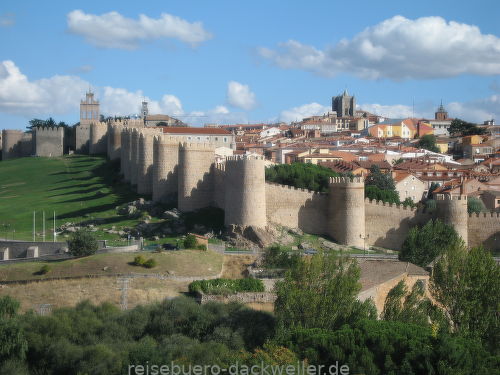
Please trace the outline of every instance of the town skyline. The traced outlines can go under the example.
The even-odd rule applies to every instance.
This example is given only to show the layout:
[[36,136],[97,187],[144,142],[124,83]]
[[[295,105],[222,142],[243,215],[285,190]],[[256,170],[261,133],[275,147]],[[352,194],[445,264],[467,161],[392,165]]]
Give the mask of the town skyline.
[[4,48],[0,56],[0,128],[24,129],[30,119],[51,117],[72,124],[78,121],[78,103],[89,88],[95,91],[104,115],[139,115],[141,102],[147,99],[151,113],[162,113],[177,117],[190,125],[201,126],[205,123],[289,122],[331,111],[331,98],[347,90],[356,96],[358,108],[390,118],[419,117],[432,118],[441,100],[451,116],[479,123],[500,116],[500,28],[494,20],[500,6],[493,1],[485,1],[478,4],[456,4],[452,2],[404,4],[389,1],[383,9],[367,2],[343,5],[318,2],[313,10],[300,2],[290,2],[285,13],[279,3],[256,3],[252,6],[221,1],[214,4],[173,2],[165,5],[152,1],[146,5],[87,2],[84,7],[54,1],[49,7],[22,2],[0,5],[0,40]]

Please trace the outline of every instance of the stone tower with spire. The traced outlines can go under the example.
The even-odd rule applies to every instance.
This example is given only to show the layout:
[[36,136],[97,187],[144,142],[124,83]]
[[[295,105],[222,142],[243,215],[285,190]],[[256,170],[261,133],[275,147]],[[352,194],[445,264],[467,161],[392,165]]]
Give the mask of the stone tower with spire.
[[86,94],[85,100],[82,100],[80,104],[80,125],[89,125],[92,123],[98,123],[100,119],[99,106],[99,101],[94,99],[94,94],[90,89]]
[[356,106],[355,97],[349,95],[349,94],[346,88],[342,95],[337,96],[332,98],[332,110],[336,112],[338,117],[354,117],[355,115]]
[[441,100],[441,103],[436,112],[435,113],[435,120],[442,121],[447,120],[448,118],[448,113],[445,109]]

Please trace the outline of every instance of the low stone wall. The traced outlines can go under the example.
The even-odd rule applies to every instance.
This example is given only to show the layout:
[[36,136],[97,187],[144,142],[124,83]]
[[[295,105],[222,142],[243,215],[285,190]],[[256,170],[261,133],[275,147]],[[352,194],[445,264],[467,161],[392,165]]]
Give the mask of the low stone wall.
[[67,249],[67,242],[42,242],[8,241],[0,241],[0,248],[8,248],[8,259],[11,260],[22,258],[28,258],[35,253],[34,250],[28,251],[29,248],[38,247],[37,256],[39,257],[65,254]]
[[222,303],[237,302],[245,304],[252,303],[274,303],[276,299],[276,294],[269,292],[243,292],[227,295],[198,294],[197,299],[201,304],[205,304],[209,302],[220,302]]
[[107,247],[103,249],[98,250],[97,253],[123,253],[136,252],[140,250],[140,248],[138,244],[134,244],[136,245],[125,246],[113,247]]

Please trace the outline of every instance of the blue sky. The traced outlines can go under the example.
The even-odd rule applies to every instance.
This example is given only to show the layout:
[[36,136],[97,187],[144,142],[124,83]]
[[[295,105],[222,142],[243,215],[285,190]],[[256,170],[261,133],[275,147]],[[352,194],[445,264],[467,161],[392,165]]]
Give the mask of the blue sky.
[[143,96],[150,102],[150,112],[174,115],[194,125],[212,122],[219,123],[289,121],[328,110],[332,96],[346,89],[355,94],[360,108],[391,117],[417,116],[430,117],[442,98],[451,116],[481,122],[492,117],[500,121],[500,2],[483,0],[473,2],[441,1],[251,1],[215,1],[161,1],[133,2],[98,1],[2,2],[0,8],[0,128],[24,128],[30,118],[53,118],[71,123],[78,122],[78,103],[90,85],[102,103],[101,112],[108,115],[137,113]]

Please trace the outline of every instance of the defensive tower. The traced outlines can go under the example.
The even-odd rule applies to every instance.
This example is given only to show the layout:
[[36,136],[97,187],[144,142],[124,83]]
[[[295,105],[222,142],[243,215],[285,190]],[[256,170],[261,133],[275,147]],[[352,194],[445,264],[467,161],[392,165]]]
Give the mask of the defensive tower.
[[346,177],[331,177],[330,182],[329,191],[330,195],[329,200],[329,215],[328,234],[340,244],[356,246],[361,248],[365,246],[365,210],[364,187],[364,181],[363,177],[356,177],[352,178]]
[[212,145],[204,143],[183,143],[179,148],[179,165],[178,188],[178,209],[183,212],[187,212],[212,205],[213,199],[213,184],[211,171],[211,167],[215,159],[215,150]]
[[159,134],[154,136],[153,145],[153,201],[165,201],[174,200],[177,198],[178,186],[178,173],[179,151],[179,143],[171,139],[164,135]]
[[131,138],[130,165],[130,179],[131,185],[137,185],[138,173],[138,156],[139,138],[140,134],[138,129],[133,129],[132,131]]
[[264,158],[257,156],[235,156],[226,158],[225,197],[225,225],[234,224],[244,226],[253,226],[262,228],[267,225],[266,210],[265,173]]
[[467,199],[466,195],[451,196],[446,194],[436,194],[438,218],[440,219],[445,223],[454,227],[456,231],[464,241],[467,246],[468,242],[468,222]]
[[152,181],[153,147],[153,134],[146,131],[142,131],[139,137],[138,171],[137,186],[137,192],[140,194],[152,194]]
[[33,132],[33,139],[35,154],[36,156],[47,157],[55,157],[63,155],[64,147],[64,127],[53,127],[55,128],[47,127],[36,127]]

